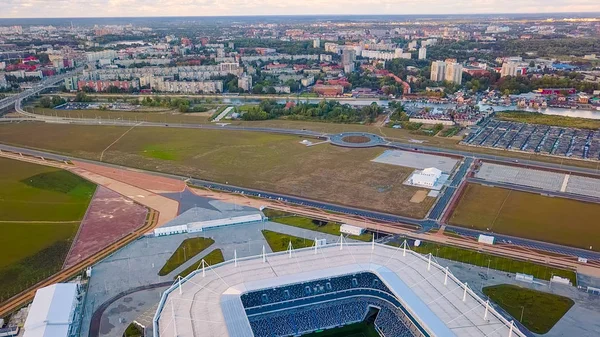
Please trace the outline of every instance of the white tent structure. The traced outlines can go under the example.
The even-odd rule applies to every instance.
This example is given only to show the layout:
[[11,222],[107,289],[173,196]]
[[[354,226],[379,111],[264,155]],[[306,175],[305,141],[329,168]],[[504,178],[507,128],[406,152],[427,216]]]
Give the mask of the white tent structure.
[[442,171],[434,167],[430,167],[414,173],[411,178],[411,184],[419,186],[428,187],[430,188],[434,186],[440,178],[442,174]]
[[59,283],[37,290],[24,325],[24,337],[68,337],[70,334],[71,324],[73,321],[74,312],[77,305],[78,285],[73,283]]

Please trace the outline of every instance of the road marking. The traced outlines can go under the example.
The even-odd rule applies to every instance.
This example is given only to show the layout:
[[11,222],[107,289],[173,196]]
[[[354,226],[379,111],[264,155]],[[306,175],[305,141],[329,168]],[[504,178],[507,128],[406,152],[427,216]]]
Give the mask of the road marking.
[[570,177],[570,174],[566,174],[563,181],[560,191],[562,192],[566,192],[567,185]]
[[119,137],[113,142],[105,148],[102,152],[100,157],[100,161],[104,160],[103,159],[104,154],[110,147],[116,143],[121,139],[128,133],[137,126],[141,125],[144,122],[141,122],[134,125],[129,129],[126,131]]

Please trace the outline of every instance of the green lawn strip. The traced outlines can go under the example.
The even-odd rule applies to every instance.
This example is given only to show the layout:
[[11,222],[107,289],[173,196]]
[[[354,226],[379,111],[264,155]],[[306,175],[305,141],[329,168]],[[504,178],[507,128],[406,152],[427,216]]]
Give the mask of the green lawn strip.
[[211,121],[213,120],[221,114],[228,106],[226,105],[224,106],[219,106],[215,111],[213,114],[209,119]]
[[[409,248],[421,254],[427,254],[431,253],[433,256],[450,260],[488,268],[488,264],[491,269],[512,273],[522,273],[532,275],[537,279],[548,280],[554,275],[567,278],[571,281],[573,285],[576,285],[576,273],[573,271],[556,268],[527,261],[522,261],[461,248],[427,242],[422,242],[419,247],[411,247]],[[397,246],[397,244],[390,244]]]
[[548,125],[548,126],[569,127],[573,128],[596,129],[600,129],[600,121],[586,118],[582,118],[565,116],[550,115],[536,112],[514,111],[508,111],[506,112],[500,112],[496,114],[496,117],[501,120],[526,123]]
[[126,328],[126,329],[123,335],[123,337],[143,337],[143,333],[139,327],[136,324],[132,323]]
[[456,127],[452,127],[442,130],[439,134],[440,136],[445,137],[451,137],[457,134],[461,129],[461,127],[457,126]]
[[225,261],[221,249],[215,249],[205,256],[199,262],[194,264],[187,268],[177,276],[175,278],[176,280],[179,276],[183,278],[185,277],[195,270],[201,267],[201,261],[203,260],[210,266],[212,266]]
[[269,208],[264,208],[262,211],[264,215],[270,219],[275,219],[281,217],[293,216],[294,214],[284,211],[271,209]]
[[290,242],[290,240],[294,249],[309,247],[313,246],[314,240],[294,236],[272,231],[266,230],[262,230],[262,233],[270,247],[273,252],[287,251]]
[[483,288],[483,293],[531,331],[538,334],[546,334],[564,315],[574,304],[574,301],[569,298],[535,290],[523,288],[513,285],[502,284]]
[[214,240],[210,238],[196,237],[194,238],[189,238],[184,240],[164,265],[159,272],[159,276],[164,276],[168,274],[177,268],[203,251],[214,243]]
[[[341,235],[340,228],[340,224],[333,222],[327,222],[294,215],[287,215],[286,212],[264,209],[263,213],[272,220],[271,221],[287,225],[337,236]],[[360,236],[348,235],[348,238],[368,242],[372,240],[372,234],[368,233],[364,233]]]

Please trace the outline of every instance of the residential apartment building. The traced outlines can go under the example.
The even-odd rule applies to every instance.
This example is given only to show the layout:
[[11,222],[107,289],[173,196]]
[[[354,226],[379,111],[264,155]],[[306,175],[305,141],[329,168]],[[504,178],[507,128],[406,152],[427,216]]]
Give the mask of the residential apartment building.
[[117,52],[114,50],[103,50],[105,51],[91,52],[86,53],[86,57],[89,63],[90,62],[94,62],[103,59],[107,59],[111,60],[117,58]]
[[433,61],[431,65],[431,72],[430,79],[431,81],[440,82],[444,80],[445,76],[446,67],[446,63],[443,61]]
[[246,91],[251,91],[253,86],[252,77],[245,74],[238,78],[238,87],[243,90]]
[[427,48],[425,47],[420,47],[418,51],[418,59],[421,60],[425,60],[427,57]]
[[504,62],[501,69],[501,77],[510,76],[516,76],[519,74],[520,70],[517,63],[513,62]]
[[458,63],[447,63],[446,65],[445,78],[446,81],[461,85],[462,81],[462,65]]
[[87,87],[92,89],[97,92],[101,92],[106,91],[110,87],[116,87],[123,90],[138,89],[139,87],[139,80],[127,81],[122,81],[116,80],[112,81],[102,80],[97,81],[78,81],[78,90],[82,90]]

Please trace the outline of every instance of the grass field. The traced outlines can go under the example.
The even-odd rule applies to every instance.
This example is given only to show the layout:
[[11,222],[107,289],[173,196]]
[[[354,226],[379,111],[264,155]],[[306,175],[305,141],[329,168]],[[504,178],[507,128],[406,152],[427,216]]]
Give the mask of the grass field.
[[164,276],[168,274],[184,263],[191,259],[206,249],[214,243],[214,239],[199,237],[189,238],[184,240],[167,261],[164,265],[159,272],[159,276]]
[[596,130],[600,128],[600,121],[592,119],[552,115],[532,112],[514,111],[508,112],[500,112],[496,114],[496,117],[501,120],[526,123],[547,125],[552,126],[577,128],[592,129]]
[[[299,216],[284,212],[268,209],[264,209],[263,212],[271,221],[291,226],[338,236],[340,235],[340,223],[328,222],[326,224],[320,225],[312,219],[305,217]],[[348,235],[348,238],[367,242],[372,240],[372,234],[368,233],[365,233],[359,236]]]
[[469,184],[449,221],[453,225],[491,231],[497,233],[571,246],[586,249],[600,250],[600,229],[597,225],[600,212],[600,205],[555,197],[548,197],[535,194],[473,184]]
[[[293,195],[340,204],[392,213],[417,218],[423,218],[433,203],[434,198],[428,198],[420,204],[408,202],[418,188],[402,185],[413,169],[371,162],[384,149],[349,149],[326,144],[309,147],[300,144],[301,137],[263,133],[216,130],[202,130],[140,127],[132,129],[104,153],[103,160],[116,164],[195,177],[213,181]],[[59,125],[25,123],[6,126],[0,124],[0,142],[50,150],[90,159],[98,160],[102,151],[127,131],[128,127]],[[72,141],[85,138],[85,142]]]
[[58,271],[62,265],[95,190],[95,185],[81,178],[63,170],[0,158],[0,240],[0,302]]
[[[411,247],[409,248],[421,254],[431,254],[435,257],[443,258],[449,260],[470,264],[482,267],[489,267],[491,269],[512,273],[523,273],[531,275],[538,279],[549,280],[554,275],[570,279],[573,285],[577,285],[577,279],[575,271],[555,268],[545,265],[498,256],[473,250],[427,242],[422,242],[419,247]],[[398,244],[391,243],[391,245],[399,246]]]
[[294,236],[272,231],[266,230],[262,230],[262,233],[270,247],[273,252],[277,252],[289,250],[288,249],[290,241],[294,250],[295,249],[310,247],[314,245],[314,241],[312,239],[308,239]]
[[341,327],[327,330],[322,330],[308,334],[302,336],[304,337],[380,337],[379,333],[375,329],[373,324],[369,324],[362,322]]
[[538,334],[546,334],[564,315],[574,304],[574,301],[569,298],[552,294],[519,287],[512,285],[503,284],[503,285],[492,286],[483,288],[483,293],[531,331]]
[[201,264],[202,259],[210,266],[212,266],[225,261],[221,249],[215,249],[202,258],[199,262],[194,264],[187,268],[176,277],[175,278],[181,277],[185,277],[192,272],[202,266],[202,262]]
[[[305,129],[320,132],[335,133],[353,131],[374,133],[401,142],[421,141],[428,145],[451,149],[458,149],[474,153],[483,153],[522,159],[537,160],[547,162],[591,168],[596,168],[596,163],[588,161],[572,160],[565,158],[559,158],[530,153],[509,152],[481,147],[474,147],[458,144],[459,140],[446,137],[432,137],[428,135],[419,135],[410,130],[385,128],[370,125],[326,123],[314,121],[298,121],[279,119],[277,120],[255,121],[227,121],[235,125],[258,127],[271,127],[282,128]],[[192,116],[188,114],[165,114],[130,112],[123,112],[120,118],[135,120],[146,120],[164,123],[206,123],[210,117],[204,116]],[[114,118],[116,112],[94,110],[93,112],[89,112],[87,118],[94,118],[94,114],[101,116]],[[51,110],[43,113],[52,114],[56,110]],[[77,117],[73,112],[70,117]]]

